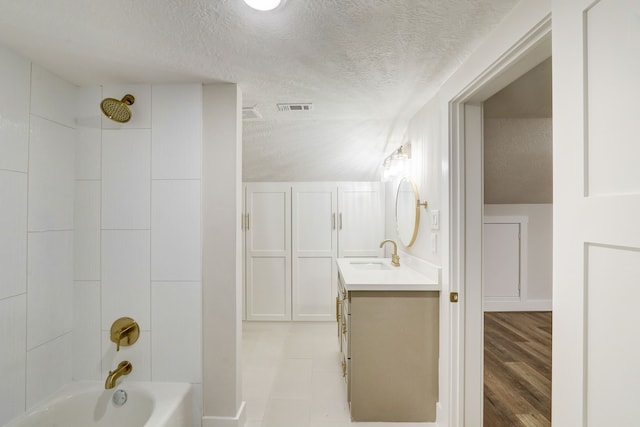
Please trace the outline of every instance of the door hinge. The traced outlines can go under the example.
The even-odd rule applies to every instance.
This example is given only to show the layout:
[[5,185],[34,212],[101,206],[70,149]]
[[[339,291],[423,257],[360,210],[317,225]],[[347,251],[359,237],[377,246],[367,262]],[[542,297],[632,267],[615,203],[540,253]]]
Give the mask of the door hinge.
[[455,303],[457,303],[459,298],[458,296],[458,292],[451,292],[450,295],[450,302]]

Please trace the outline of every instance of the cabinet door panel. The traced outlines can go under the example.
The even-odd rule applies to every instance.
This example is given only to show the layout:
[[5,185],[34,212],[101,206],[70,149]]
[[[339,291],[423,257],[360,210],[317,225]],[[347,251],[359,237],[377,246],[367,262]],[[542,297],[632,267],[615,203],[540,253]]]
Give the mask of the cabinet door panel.
[[295,231],[293,237],[295,241],[294,246],[297,256],[310,256],[315,254],[328,255],[333,253],[335,245],[335,234],[334,230],[335,214],[335,186],[324,190],[294,190],[294,203],[293,210]]
[[252,257],[247,266],[247,276],[250,280],[251,284],[251,297],[248,302],[247,310],[251,315],[251,319],[272,320],[288,320],[283,318],[287,317],[289,296],[288,291],[283,285],[287,280],[288,272],[287,274],[288,265],[284,258],[279,257],[273,258],[268,258]]
[[245,290],[246,316],[248,320],[291,320],[291,200],[290,185],[285,183],[252,183],[246,185],[246,216],[244,221],[245,229]]
[[300,183],[294,185],[292,192],[292,255],[293,259],[292,316],[294,320],[335,320],[336,265],[335,260],[337,253],[337,225],[336,220],[337,188],[335,184],[327,183]]
[[289,245],[286,239],[289,234],[285,228],[289,226],[286,212],[288,201],[288,192],[252,192],[250,204],[251,208],[249,213],[248,222],[248,228],[251,233],[248,233],[248,247],[253,252],[283,252],[287,250]]
[[382,187],[381,183],[348,183],[340,184],[338,206],[339,210],[338,219],[338,234],[339,238],[338,245],[338,257],[379,257],[383,253],[379,246],[384,237],[384,200]]
[[296,283],[293,299],[293,320],[328,320],[335,321],[335,293],[336,295],[335,276],[336,264],[332,257],[321,258],[319,257],[311,258],[296,258],[295,265],[296,274],[293,281]]

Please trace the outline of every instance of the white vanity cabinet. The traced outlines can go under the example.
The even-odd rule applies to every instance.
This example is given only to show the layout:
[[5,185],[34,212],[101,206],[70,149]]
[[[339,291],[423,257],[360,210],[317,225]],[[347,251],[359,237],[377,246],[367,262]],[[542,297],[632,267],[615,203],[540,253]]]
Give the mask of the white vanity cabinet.
[[380,182],[283,183],[246,183],[245,188],[245,211],[243,215],[243,224],[245,232],[245,311],[247,320],[266,320],[331,321],[334,317],[337,271],[336,260],[338,256],[361,257],[380,257],[383,253],[379,246],[384,237],[384,189]]
[[[379,267],[374,263],[365,264],[362,260],[362,267],[353,268],[350,259],[338,259],[339,277],[336,304],[336,315],[341,353],[342,374],[346,383],[352,421],[381,422],[435,422],[438,393],[439,315],[439,287],[436,280],[422,279],[412,272],[394,270],[387,260],[382,261]],[[395,275],[401,278],[395,283],[376,277]],[[405,272],[409,273],[404,281],[401,277]]]

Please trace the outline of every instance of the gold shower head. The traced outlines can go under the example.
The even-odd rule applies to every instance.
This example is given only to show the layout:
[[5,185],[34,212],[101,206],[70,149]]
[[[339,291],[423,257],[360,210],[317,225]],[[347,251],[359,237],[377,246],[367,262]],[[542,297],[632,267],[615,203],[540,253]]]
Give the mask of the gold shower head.
[[134,96],[130,94],[126,94],[121,101],[113,98],[105,98],[100,105],[102,112],[111,120],[121,123],[125,123],[129,121],[131,117],[131,112],[128,106],[132,105],[135,100]]

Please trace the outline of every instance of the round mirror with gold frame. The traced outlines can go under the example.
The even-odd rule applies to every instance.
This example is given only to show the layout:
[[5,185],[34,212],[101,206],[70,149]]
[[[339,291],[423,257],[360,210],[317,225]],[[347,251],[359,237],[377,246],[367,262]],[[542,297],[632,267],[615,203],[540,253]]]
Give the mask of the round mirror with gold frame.
[[403,177],[399,183],[396,195],[396,225],[398,238],[405,247],[411,247],[416,240],[420,221],[420,206],[427,206],[426,202],[421,203],[419,197],[417,186],[414,180],[410,177]]

